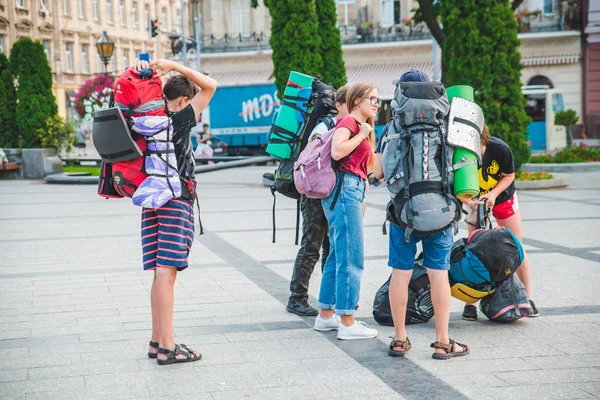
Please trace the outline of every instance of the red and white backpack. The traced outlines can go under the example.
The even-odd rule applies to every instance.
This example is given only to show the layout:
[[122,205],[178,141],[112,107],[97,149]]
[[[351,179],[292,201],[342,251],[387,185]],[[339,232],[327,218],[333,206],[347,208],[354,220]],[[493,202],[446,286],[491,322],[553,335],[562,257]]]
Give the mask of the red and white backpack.
[[[153,71],[148,69],[139,71],[129,67],[114,83],[112,107],[118,107],[122,112],[124,117],[133,125],[133,118],[141,116],[167,116],[166,101],[163,94],[162,81]],[[148,176],[145,172],[144,165],[145,157],[141,156],[130,160],[111,163],[107,162],[102,163],[101,172],[98,189],[98,194],[103,197],[110,198],[132,197],[136,189]],[[144,155],[147,150],[147,140],[142,136],[131,130],[132,137]]]

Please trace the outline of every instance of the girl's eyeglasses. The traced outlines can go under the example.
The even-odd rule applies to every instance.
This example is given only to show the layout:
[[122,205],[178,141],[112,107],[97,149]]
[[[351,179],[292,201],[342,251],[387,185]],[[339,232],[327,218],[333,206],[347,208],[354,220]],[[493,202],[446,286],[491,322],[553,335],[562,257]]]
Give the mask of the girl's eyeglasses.
[[368,99],[369,99],[370,104],[373,106],[381,107],[382,103],[381,99],[373,96],[365,98]]

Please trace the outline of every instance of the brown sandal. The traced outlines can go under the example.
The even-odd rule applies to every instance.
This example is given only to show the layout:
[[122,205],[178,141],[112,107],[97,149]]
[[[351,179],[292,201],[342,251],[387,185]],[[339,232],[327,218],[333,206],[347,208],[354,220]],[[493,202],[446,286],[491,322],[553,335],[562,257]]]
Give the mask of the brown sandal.
[[[411,348],[411,344],[409,339],[407,336],[406,340],[396,340],[393,336],[389,336],[392,340],[389,346],[388,355],[395,357],[400,356],[404,356],[406,352],[410,350]],[[401,347],[402,348],[401,352],[393,349],[397,347]]]
[[[435,359],[444,360],[456,357],[464,356],[469,354],[469,349],[467,345],[463,344],[457,342],[452,339],[449,339],[449,343],[445,343],[439,342],[432,343],[430,347],[437,349],[441,349],[445,351],[445,354],[439,354],[434,352],[431,356]],[[454,352],[455,345],[461,346],[464,350],[461,352]]]

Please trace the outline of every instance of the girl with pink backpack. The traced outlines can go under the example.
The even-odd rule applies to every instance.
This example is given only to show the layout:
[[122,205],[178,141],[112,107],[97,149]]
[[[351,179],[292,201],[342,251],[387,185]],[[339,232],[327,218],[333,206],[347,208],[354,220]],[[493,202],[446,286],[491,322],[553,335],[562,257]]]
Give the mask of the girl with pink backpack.
[[324,154],[323,163],[331,162],[337,173],[336,189],[322,199],[322,206],[329,225],[331,248],[324,268],[319,297],[319,314],[315,322],[314,329],[319,331],[338,330],[338,339],[363,339],[376,337],[378,332],[353,318],[360,294],[360,282],[364,266],[363,219],[362,206],[366,189],[368,172],[373,168],[373,151],[375,142],[373,126],[373,121],[381,104],[377,87],[368,83],[358,83],[350,87],[346,99],[350,114],[337,121],[335,130],[332,134],[330,155]]

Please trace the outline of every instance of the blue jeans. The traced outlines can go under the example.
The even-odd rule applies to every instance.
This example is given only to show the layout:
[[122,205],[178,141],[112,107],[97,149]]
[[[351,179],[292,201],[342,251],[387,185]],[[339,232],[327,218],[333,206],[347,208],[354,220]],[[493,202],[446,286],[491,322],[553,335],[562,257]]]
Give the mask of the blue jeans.
[[[357,176],[352,174],[346,174],[343,181],[343,185],[336,204],[333,210],[329,210],[335,194],[335,188],[330,196],[322,200],[323,209],[329,225],[330,251],[324,269],[320,289],[318,306],[322,309],[335,309],[337,315],[353,315],[359,299],[360,291],[360,282],[364,267],[364,248],[362,204],[365,194],[365,182]],[[338,183],[341,178],[338,174]]]
[[449,227],[444,231],[429,235],[421,235],[413,233],[410,237],[410,243],[405,242],[405,231],[396,225],[390,223],[389,236],[389,256],[388,265],[394,269],[411,270],[414,268],[414,261],[417,249],[417,242],[422,241],[424,256],[424,260],[423,264],[426,268],[438,270],[450,270],[450,257],[453,244],[453,228]]

